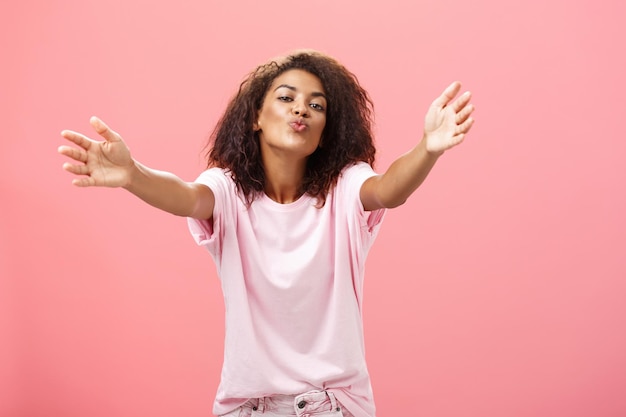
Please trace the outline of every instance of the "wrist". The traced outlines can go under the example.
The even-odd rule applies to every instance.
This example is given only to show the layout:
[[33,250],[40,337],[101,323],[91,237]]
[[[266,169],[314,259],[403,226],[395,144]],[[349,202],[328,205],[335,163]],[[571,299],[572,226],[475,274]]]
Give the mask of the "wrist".
[[423,152],[429,157],[436,158],[434,159],[438,158],[445,153],[445,149],[442,149],[432,146],[432,141],[430,141],[430,139],[426,133],[423,137],[419,144],[423,147]]
[[132,159],[130,164],[127,169],[127,173],[124,184],[121,187],[131,192],[134,185],[139,182],[140,179],[145,173],[144,167],[138,162]]

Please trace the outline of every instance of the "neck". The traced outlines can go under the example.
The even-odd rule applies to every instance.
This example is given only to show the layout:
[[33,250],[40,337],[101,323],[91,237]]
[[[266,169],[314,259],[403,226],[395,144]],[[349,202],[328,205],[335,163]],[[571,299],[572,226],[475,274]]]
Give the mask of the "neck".
[[299,199],[302,194],[301,187],[304,176],[306,165],[306,160],[272,159],[264,158],[265,176],[265,192],[268,197],[277,202],[283,204],[292,203]]

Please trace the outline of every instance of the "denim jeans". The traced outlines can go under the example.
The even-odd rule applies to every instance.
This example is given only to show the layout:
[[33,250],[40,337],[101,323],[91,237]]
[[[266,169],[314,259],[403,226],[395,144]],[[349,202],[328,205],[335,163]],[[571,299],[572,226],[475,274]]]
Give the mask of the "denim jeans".
[[220,417],[354,417],[339,403],[331,392],[321,391],[311,391],[306,393],[297,395],[278,395],[269,397],[257,398],[250,400],[240,407]]

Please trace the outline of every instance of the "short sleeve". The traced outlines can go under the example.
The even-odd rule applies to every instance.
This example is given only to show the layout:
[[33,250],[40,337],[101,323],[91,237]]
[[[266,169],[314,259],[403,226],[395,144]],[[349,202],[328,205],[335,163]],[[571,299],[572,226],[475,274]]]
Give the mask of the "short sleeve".
[[187,218],[188,226],[191,234],[197,244],[206,248],[214,255],[218,255],[221,251],[221,246],[224,228],[224,224],[228,221],[225,217],[229,211],[227,208],[234,198],[234,184],[222,168],[211,168],[201,173],[195,182],[208,186],[213,192],[215,199],[215,204],[213,212],[213,217],[210,219],[199,219]]
[[348,214],[357,218],[363,231],[369,234],[373,235],[377,234],[387,209],[380,209],[373,211],[366,211],[364,208],[360,198],[360,190],[365,181],[377,174],[370,165],[364,162],[360,162],[347,168],[342,173],[337,185],[337,198],[344,200],[341,204],[348,204],[347,208]]

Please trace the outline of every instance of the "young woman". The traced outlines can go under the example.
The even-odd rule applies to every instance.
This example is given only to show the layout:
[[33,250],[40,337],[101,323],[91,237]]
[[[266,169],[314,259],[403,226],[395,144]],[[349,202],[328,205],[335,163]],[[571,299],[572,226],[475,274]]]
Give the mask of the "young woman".
[[77,132],[63,131],[61,136],[78,146],[61,146],[58,152],[78,162],[63,164],[64,169],[79,176],[72,181],[75,186],[123,187],[152,206],[189,219],[189,228],[197,243],[208,249],[218,268],[226,306],[225,353],[221,378],[213,413],[232,417],[255,416],[375,416],[375,408],[364,354],[361,308],[365,259],[379,229],[386,208],[400,206],[418,188],[442,153],[462,142],[473,123],[469,92],[457,97],[461,84],[454,82],[431,105],[426,116],[423,139],[398,159],[380,176],[372,170],[375,152],[371,131],[372,102],[353,74],[331,57],[315,51],[298,51],[258,67],[245,79],[213,133],[208,154],[208,168],[195,182],[186,182],[169,173],[148,168],[132,158],[121,136],[95,117],[90,120],[93,128],[105,141],[94,141]]

